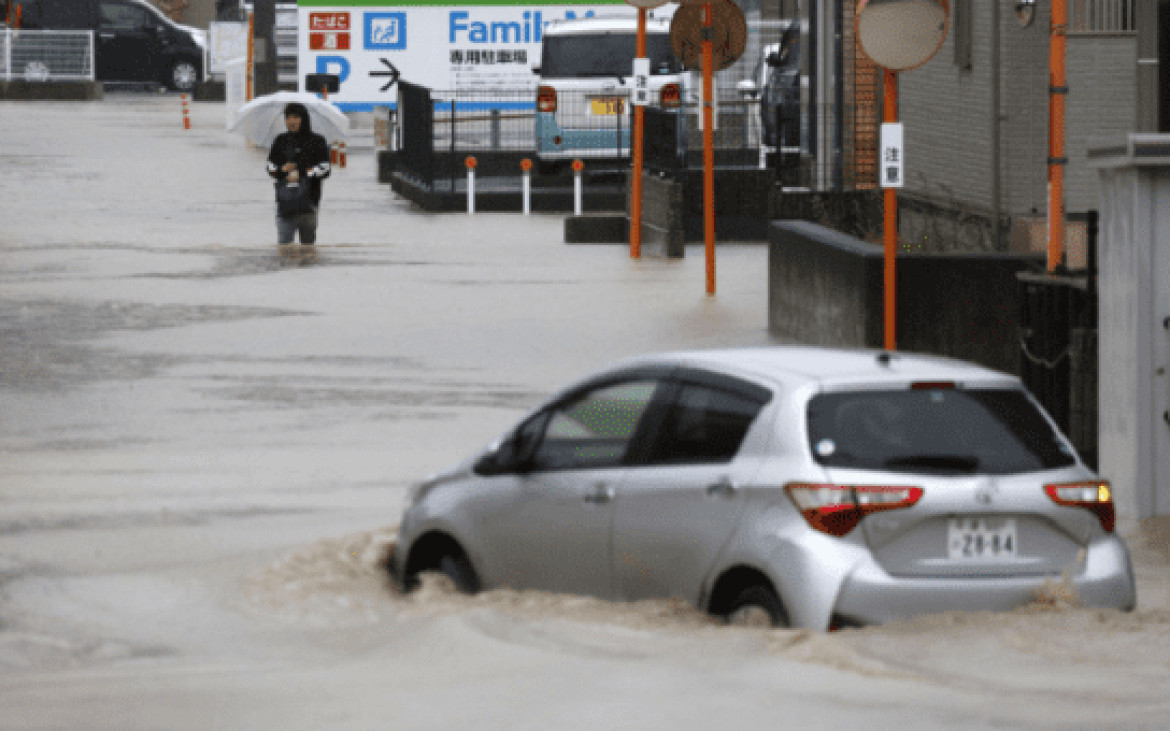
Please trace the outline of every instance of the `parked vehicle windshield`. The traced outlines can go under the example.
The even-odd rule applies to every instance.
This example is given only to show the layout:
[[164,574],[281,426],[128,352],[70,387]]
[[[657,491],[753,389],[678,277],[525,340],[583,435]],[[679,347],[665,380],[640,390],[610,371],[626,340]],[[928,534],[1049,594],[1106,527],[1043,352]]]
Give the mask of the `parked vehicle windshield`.
[[1006,474],[1064,467],[1075,463],[1074,457],[1030,399],[1022,391],[1010,389],[971,390],[946,388],[824,393],[811,398],[808,408],[809,443],[815,459],[824,466],[919,472]]
[[[541,76],[548,78],[562,78],[604,76],[630,76],[632,72],[632,63],[636,50],[636,36],[631,33],[598,33],[552,36],[546,37],[542,53],[541,66]],[[681,73],[681,67],[672,52],[668,35],[661,33],[647,34],[647,56],[651,62],[651,75]]]

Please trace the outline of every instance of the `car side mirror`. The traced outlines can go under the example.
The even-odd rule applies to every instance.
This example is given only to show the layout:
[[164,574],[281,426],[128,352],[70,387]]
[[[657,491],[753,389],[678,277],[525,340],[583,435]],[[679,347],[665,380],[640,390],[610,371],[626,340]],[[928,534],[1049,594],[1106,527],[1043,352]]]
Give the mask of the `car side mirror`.
[[525,469],[525,461],[519,452],[514,439],[509,438],[502,441],[479,458],[474,465],[473,469],[477,474],[486,475],[494,475],[510,473],[523,473]]

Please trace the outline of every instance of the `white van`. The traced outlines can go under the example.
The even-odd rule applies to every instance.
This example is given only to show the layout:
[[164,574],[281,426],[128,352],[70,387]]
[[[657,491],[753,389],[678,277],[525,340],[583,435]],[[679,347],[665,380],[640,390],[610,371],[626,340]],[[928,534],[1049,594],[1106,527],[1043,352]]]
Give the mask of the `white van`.
[[[631,93],[634,82],[632,70],[636,47],[637,19],[635,15],[612,15],[549,22],[543,32],[541,65],[533,70],[539,75],[535,119],[536,155],[540,172],[549,173],[577,158],[593,161],[624,164],[630,153],[630,131],[632,124]],[[678,108],[692,84],[688,81],[689,75],[672,52],[669,38],[670,18],[676,6],[669,5],[660,12],[649,14],[646,26],[646,51],[650,64],[650,104],[667,108]]]

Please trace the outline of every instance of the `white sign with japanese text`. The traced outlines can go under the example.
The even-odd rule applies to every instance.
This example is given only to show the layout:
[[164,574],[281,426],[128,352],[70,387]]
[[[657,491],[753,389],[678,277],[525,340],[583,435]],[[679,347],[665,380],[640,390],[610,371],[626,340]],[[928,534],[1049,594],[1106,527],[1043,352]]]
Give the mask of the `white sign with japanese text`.
[[880,147],[879,174],[881,188],[902,188],[904,184],[904,168],[903,127],[902,123],[882,123],[880,137]]
[[650,90],[649,86],[650,72],[650,59],[643,57],[633,59],[633,78],[634,82],[633,95],[633,104],[637,106],[647,106],[650,102]]
[[588,4],[531,4],[499,5],[483,0],[461,4],[437,4],[384,5],[385,0],[299,0],[298,85],[303,88],[306,74],[336,74],[340,79],[340,90],[329,98],[344,111],[364,111],[380,105],[393,106],[397,99],[396,85],[399,79],[438,90],[508,88],[535,88],[537,79],[532,69],[539,64],[544,25],[551,20],[635,11],[621,0],[594,0]]

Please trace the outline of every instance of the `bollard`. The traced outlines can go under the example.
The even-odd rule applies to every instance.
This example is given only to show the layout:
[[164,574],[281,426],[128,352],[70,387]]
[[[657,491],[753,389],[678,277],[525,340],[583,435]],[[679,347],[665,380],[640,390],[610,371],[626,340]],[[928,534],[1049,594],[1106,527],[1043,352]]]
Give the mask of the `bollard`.
[[347,159],[346,144],[343,140],[339,144],[339,168],[346,169]]
[[475,214],[475,169],[477,162],[475,156],[468,156],[465,160],[465,164],[467,168],[468,183],[467,186],[467,210],[468,214]]
[[183,120],[183,125],[185,130],[190,130],[190,124],[189,113],[187,96],[185,93],[181,95],[181,104]]
[[582,172],[584,165],[583,161],[579,159],[575,159],[572,163],[572,169],[574,172],[574,215],[580,216],[582,213]]
[[523,158],[520,163],[522,174],[522,213],[525,215],[530,215],[531,208],[530,204],[531,190],[531,175],[532,161],[527,158]]
[[330,164],[334,166],[338,165],[339,159],[339,142],[335,141],[330,144]]

